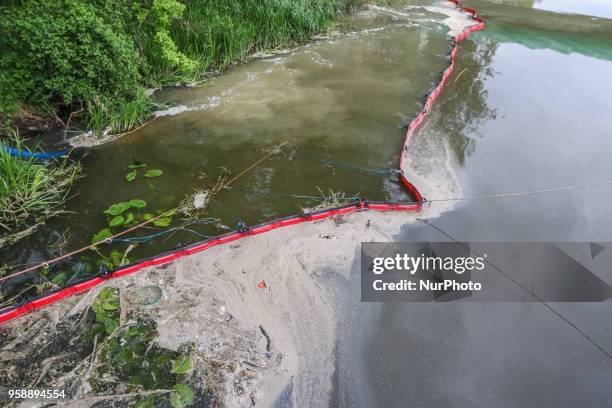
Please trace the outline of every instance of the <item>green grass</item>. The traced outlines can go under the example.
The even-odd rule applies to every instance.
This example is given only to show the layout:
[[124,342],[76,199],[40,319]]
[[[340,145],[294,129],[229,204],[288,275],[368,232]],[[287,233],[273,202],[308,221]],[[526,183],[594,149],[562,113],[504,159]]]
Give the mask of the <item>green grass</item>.
[[89,108],[84,116],[88,126],[90,128],[100,132],[108,130],[112,134],[118,134],[126,132],[140,126],[159,104],[155,103],[152,98],[145,94],[144,89],[137,89],[133,98],[120,99],[105,97],[98,98],[89,104]]
[[[238,0],[217,0],[213,1],[182,0],[186,7],[181,19],[175,22],[171,30],[172,37],[179,50],[196,63],[196,74],[201,74],[214,69],[224,69],[232,63],[243,59],[252,52],[258,49],[269,49],[286,44],[306,41],[314,34],[323,30],[333,22],[336,17],[346,10],[353,9],[363,2],[359,0],[265,0],[260,1]],[[164,71],[164,64],[157,64],[157,76],[171,78],[175,72]]]
[[[68,197],[69,189],[74,180],[79,176],[80,166],[61,159],[56,162],[41,162],[30,158],[26,159],[14,157],[4,150],[0,148],[0,246],[17,240],[27,235],[52,216],[61,213],[63,205]],[[13,144],[16,148],[25,149],[19,136],[13,135]]]

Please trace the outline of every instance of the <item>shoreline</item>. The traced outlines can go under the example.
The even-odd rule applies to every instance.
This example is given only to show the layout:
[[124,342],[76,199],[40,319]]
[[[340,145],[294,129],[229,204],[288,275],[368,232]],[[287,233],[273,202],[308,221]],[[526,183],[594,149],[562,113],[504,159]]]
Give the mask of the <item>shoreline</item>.
[[351,265],[358,261],[361,241],[390,241],[397,235],[404,224],[414,222],[416,214],[362,212],[348,216],[342,215],[293,228],[279,229],[235,244],[216,247],[163,266],[152,267],[118,280],[112,280],[81,296],[70,298],[8,324],[20,326],[29,321],[42,321],[54,326],[60,321],[76,318],[86,310],[103,287],[119,288],[121,298],[152,286],[163,288],[163,298],[152,307],[136,307],[127,305],[124,312],[139,320],[151,320],[156,323],[158,334],[154,341],[160,348],[177,351],[190,344],[199,359],[223,362],[224,367],[219,370],[215,391],[227,406],[252,406],[252,399],[263,406],[274,406],[281,398],[289,398],[293,406],[326,406],[331,393],[339,313],[337,300],[327,283],[331,279],[349,279]]
[[[31,315],[60,314],[59,310],[71,303],[83,303],[99,292],[100,287],[109,286],[124,290],[134,287],[156,285],[164,289],[163,301],[147,311],[132,311],[156,322],[158,330],[156,344],[172,351],[191,344],[201,359],[214,358],[225,363],[226,368],[215,384],[216,392],[228,406],[249,406],[256,403],[272,407],[282,399],[289,399],[292,406],[323,406],[329,403],[332,389],[339,313],[331,289],[325,287],[324,280],[328,278],[349,278],[350,266],[359,260],[361,242],[392,241],[404,224],[417,220],[416,213],[358,211],[359,205],[344,209],[338,209],[320,217],[315,213],[299,228],[257,227],[268,234],[258,235],[259,231],[247,240],[235,241],[243,236],[239,232],[218,241],[224,245],[208,245],[199,250],[188,250],[178,258],[169,254],[159,258],[158,267],[152,262],[128,267],[113,276],[123,278],[109,280],[79,299],[72,298]],[[372,209],[422,211],[422,202],[402,206],[397,204],[370,204]],[[417,216],[433,217],[448,209],[449,203],[434,203]],[[434,100],[430,95],[424,109],[408,128],[406,144]],[[449,70],[437,88],[442,88],[454,65],[454,51]],[[403,153],[399,162],[402,173],[408,168]],[[211,321],[219,326],[219,333],[211,329]],[[102,283],[97,281],[84,290]],[[123,276],[136,271],[141,272],[128,276]]]

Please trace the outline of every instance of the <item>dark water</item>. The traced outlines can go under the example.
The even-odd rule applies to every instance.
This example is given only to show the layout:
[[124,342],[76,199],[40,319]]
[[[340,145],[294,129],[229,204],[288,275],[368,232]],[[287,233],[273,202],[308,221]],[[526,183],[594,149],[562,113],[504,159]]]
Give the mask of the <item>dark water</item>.
[[[435,113],[415,139],[415,154],[441,150],[432,147],[444,144],[464,196],[483,195],[532,190],[612,180],[612,120],[612,81],[608,78],[612,68],[612,20],[532,10],[539,2],[503,2],[475,1],[466,3],[479,9],[489,26],[461,46],[458,71],[466,69],[460,82],[451,82]],[[353,266],[355,279],[346,286],[346,312],[340,336],[335,405],[350,407],[606,407],[612,402],[612,361],[577,329],[608,351],[612,351],[611,303],[556,303],[550,305],[577,327],[573,327],[541,303],[474,303],[467,301],[438,304],[364,304],[359,302],[358,261]],[[457,241],[612,241],[612,219],[610,209],[612,187],[602,187],[507,198],[465,201],[431,222]],[[449,240],[447,236],[424,224],[406,225],[397,240]],[[577,14],[587,10],[610,10],[596,2],[574,2]],[[599,276],[610,285],[612,272]],[[418,165],[420,157],[411,158]]]

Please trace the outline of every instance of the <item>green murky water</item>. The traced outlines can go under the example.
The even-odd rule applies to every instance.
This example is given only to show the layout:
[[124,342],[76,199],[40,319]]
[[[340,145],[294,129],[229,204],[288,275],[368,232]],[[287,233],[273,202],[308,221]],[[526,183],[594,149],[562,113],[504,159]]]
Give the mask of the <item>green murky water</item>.
[[[221,225],[190,225],[188,229],[138,245],[128,257],[137,259],[174,248],[178,244],[201,240],[203,236],[220,234],[242,221],[249,225],[297,213],[320,202],[321,193],[340,192],[347,197],[366,197],[373,200],[408,200],[391,169],[397,169],[404,133],[403,127],[421,108],[423,94],[439,80],[439,72],[448,65],[449,44],[444,12],[454,9],[445,4],[446,8],[428,9],[416,6],[405,10],[401,6],[383,12],[365,11],[344,20],[349,32],[242,64],[194,89],[167,89],[157,93],[160,99],[177,104],[140,130],[119,140],[90,150],[83,161],[86,175],[75,187],[76,197],[67,205],[72,214],[54,221],[44,230],[1,254],[7,264],[24,264],[42,260],[90,243],[92,235],[108,226],[103,211],[113,203],[137,198],[147,201],[147,208],[133,212],[137,219],[146,214],[171,209],[195,189],[209,186],[225,168],[236,175],[265,155],[263,150],[285,141],[282,154],[272,157],[245,174],[215,197],[206,215],[220,220]],[[97,265],[84,267],[112,250],[125,251],[127,242],[100,247],[100,254],[93,253],[54,267],[49,276],[64,272],[63,284],[97,272]],[[147,163],[134,181],[127,182],[128,165],[135,161]],[[163,177],[143,178],[144,170],[161,169]],[[129,237],[156,234],[161,228],[144,230]]]

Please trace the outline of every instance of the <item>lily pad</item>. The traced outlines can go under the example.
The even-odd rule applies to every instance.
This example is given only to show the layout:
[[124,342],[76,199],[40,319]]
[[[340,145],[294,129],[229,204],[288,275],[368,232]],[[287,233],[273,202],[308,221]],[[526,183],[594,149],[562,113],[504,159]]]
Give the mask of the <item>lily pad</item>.
[[126,174],[126,180],[129,182],[133,181],[136,177],[137,175],[137,171],[135,170],[132,171]]
[[142,208],[146,207],[146,203],[144,200],[138,199],[131,199],[128,204],[132,207],[137,208]]
[[91,242],[93,244],[103,241],[108,238],[112,236],[111,230],[107,228],[100,231],[93,236]]
[[120,202],[110,206],[107,210],[103,212],[112,216],[116,216],[121,214],[132,206],[132,202]]
[[133,222],[135,218],[134,215],[135,214],[129,213],[126,216],[123,224],[126,225],[127,225]]
[[121,225],[125,223],[125,218],[121,215],[120,215],[113,217],[109,222],[109,226],[112,227],[120,226]]
[[140,161],[136,161],[132,163],[127,167],[130,169],[134,169],[141,168],[146,166],[146,163],[138,162]]
[[180,383],[182,384],[177,384],[173,387],[173,391],[170,398],[170,401],[173,408],[182,408],[192,404],[194,397],[193,392],[187,385]]
[[68,277],[66,272],[62,272],[52,278],[51,281],[55,284],[59,286],[62,286],[65,282],[67,278]]
[[148,171],[147,171],[144,176],[150,178],[158,177],[162,175],[163,173],[163,171],[158,169],[153,169]]
[[158,219],[153,222],[154,225],[160,227],[165,227],[169,226],[172,222],[172,219],[167,217],[163,217]]
[[154,218],[155,216],[154,214],[150,213],[146,213],[143,215],[143,219],[146,221],[148,221]]

